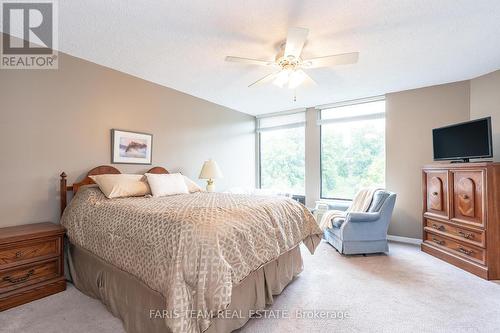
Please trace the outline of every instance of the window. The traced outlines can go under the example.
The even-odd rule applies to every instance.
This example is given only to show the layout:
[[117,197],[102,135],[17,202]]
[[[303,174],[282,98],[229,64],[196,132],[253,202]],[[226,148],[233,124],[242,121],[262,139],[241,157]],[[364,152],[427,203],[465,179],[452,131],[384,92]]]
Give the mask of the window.
[[257,123],[257,127],[259,138],[260,180],[260,188],[298,195],[305,195],[305,132],[304,128],[305,120],[305,114],[303,111],[282,115],[262,118],[258,118]]
[[319,123],[321,127],[321,197],[333,199],[352,199],[357,191],[362,187],[369,186],[377,186],[384,187],[385,181],[385,100],[368,100],[359,104],[341,104],[321,110]]

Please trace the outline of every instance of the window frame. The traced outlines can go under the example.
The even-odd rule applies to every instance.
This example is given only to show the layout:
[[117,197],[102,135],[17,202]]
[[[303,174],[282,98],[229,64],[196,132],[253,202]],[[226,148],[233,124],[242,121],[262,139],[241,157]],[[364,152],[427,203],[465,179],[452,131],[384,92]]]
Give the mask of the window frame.
[[259,189],[262,189],[262,161],[261,142],[261,132],[257,132],[258,144],[258,186]]
[[348,201],[352,201],[353,199],[344,198],[328,197],[324,197],[323,194],[323,163],[322,142],[322,125],[317,125],[321,128],[319,130],[320,134],[320,138],[319,142],[320,146],[320,191],[320,200],[329,200]]
[[[324,159],[322,148],[323,144],[323,130],[322,126],[333,123],[348,122],[355,120],[364,120],[380,118],[386,119],[386,107],[382,112],[363,114],[355,116],[340,118],[321,119],[321,111],[338,107],[361,104],[380,101],[386,101],[385,95],[364,98],[344,101],[311,107],[306,108],[302,108],[259,115],[255,116],[255,130],[256,138],[255,149],[259,149],[256,153],[256,166],[257,170],[255,174],[257,178],[255,182],[257,188],[262,189],[262,139],[260,134],[265,131],[269,131],[295,127],[303,127],[305,132],[304,135],[306,146],[309,137],[313,132],[316,139],[319,133],[319,151],[319,157],[315,153],[314,159],[319,158],[319,179],[317,179],[317,174],[315,170],[313,176],[313,181],[319,180],[319,194],[316,188],[313,193],[310,188],[308,193],[307,181],[305,178],[304,199],[308,194],[316,200],[321,200],[344,203],[353,201],[348,198],[335,198],[323,196],[323,181],[324,177],[323,173]],[[260,128],[260,119],[270,117],[289,115],[295,113],[305,113],[304,121],[292,122],[282,125]],[[305,158],[305,174],[307,179],[307,172],[312,173],[310,161],[308,163],[308,155],[306,151],[304,158]],[[315,110],[315,127],[311,122],[311,118],[306,114]],[[386,164],[385,167],[384,182],[387,183],[386,174]],[[386,144],[386,127],[384,130],[384,141]],[[387,160],[387,151],[385,151],[385,163]],[[317,170],[317,164],[313,168]],[[385,125],[387,120],[384,120]]]
[[[323,138],[322,136],[323,126],[335,123],[382,119],[386,120],[386,110],[382,113],[377,113],[357,116],[322,120],[321,117],[321,111],[338,107],[360,104],[382,101],[385,101],[385,96],[379,96],[375,97],[359,100],[355,100],[347,102],[342,102],[316,107],[318,111],[317,120],[317,124],[319,127],[319,132],[320,138],[319,142],[320,146],[319,148],[320,154],[320,190],[319,194],[320,200],[345,201],[351,201],[355,198],[349,198],[329,197],[323,196],[323,153],[322,144]],[[385,143],[385,128],[384,130],[384,145]]]
[[[305,117],[306,109],[304,108],[302,109],[298,109],[282,112],[266,114],[256,117],[256,124],[257,144],[258,156],[257,154],[258,162],[258,171],[257,173],[258,177],[257,184],[259,189],[262,189],[262,143],[261,136],[262,132],[281,130],[286,129],[297,128],[301,128],[306,129],[306,124]],[[260,119],[265,118],[272,117],[276,117],[294,114],[298,113],[304,113],[304,122],[298,122],[285,125],[270,127],[262,129],[259,128],[260,124]],[[303,197],[305,202],[305,186],[304,188],[304,195],[295,193],[292,193],[293,197]],[[304,160],[305,162],[305,155]]]

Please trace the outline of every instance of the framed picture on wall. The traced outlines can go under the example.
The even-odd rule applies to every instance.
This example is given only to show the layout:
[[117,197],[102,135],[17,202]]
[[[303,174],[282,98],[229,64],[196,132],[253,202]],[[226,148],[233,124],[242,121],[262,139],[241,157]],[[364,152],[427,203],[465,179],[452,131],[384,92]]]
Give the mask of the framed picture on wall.
[[152,151],[153,135],[151,134],[113,129],[111,131],[111,163],[116,164],[141,164],[148,165],[152,164]]

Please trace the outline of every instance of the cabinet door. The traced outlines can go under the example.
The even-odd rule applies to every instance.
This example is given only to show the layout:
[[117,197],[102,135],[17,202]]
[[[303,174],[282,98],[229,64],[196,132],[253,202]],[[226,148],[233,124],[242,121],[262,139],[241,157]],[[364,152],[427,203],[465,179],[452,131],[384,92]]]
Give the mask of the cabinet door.
[[424,170],[424,180],[425,188],[424,193],[426,205],[424,208],[426,215],[436,216],[445,218],[449,218],[448,200],[448,172],[445,170]]
[[452,220],[459,222],[483,226],[485,221],[484,212],[484,202],[485,198],[484,193],[484,178],[485,174],[483,170],[462,170],[464,171],[452,170],[453,184],[453,211]]

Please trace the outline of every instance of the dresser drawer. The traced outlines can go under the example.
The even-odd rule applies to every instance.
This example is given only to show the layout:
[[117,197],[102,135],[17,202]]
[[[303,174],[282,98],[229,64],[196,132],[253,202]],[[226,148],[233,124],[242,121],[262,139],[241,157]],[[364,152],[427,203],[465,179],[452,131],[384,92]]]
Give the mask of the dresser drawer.
[[48,239],[36,240],[15,243],[0,247],[0,269],[2,269],[16,265],[25,263],[28,261],[41,260],[45,258],[59,256],[61,251],[61,236]]
[[485,235],[483,230],[474,230],[471,228],[464,228],[460,226],[449,223],[440,222],[435,220],[429,219],[425,219],[425,230],[436,233],[462,241],[466,243],[484,248],[485,246]]
[[55,278],[62,274],[61,267],[61,258],[57,258],[44,261],[0,271],[0,293],[7,292],[19,288]]
[[479,263],[484,264],[486,260],[485,250],[480,248],[463,243],[434,233],[429,232],[425,232],[425,242],[429,243],[442,249]]

